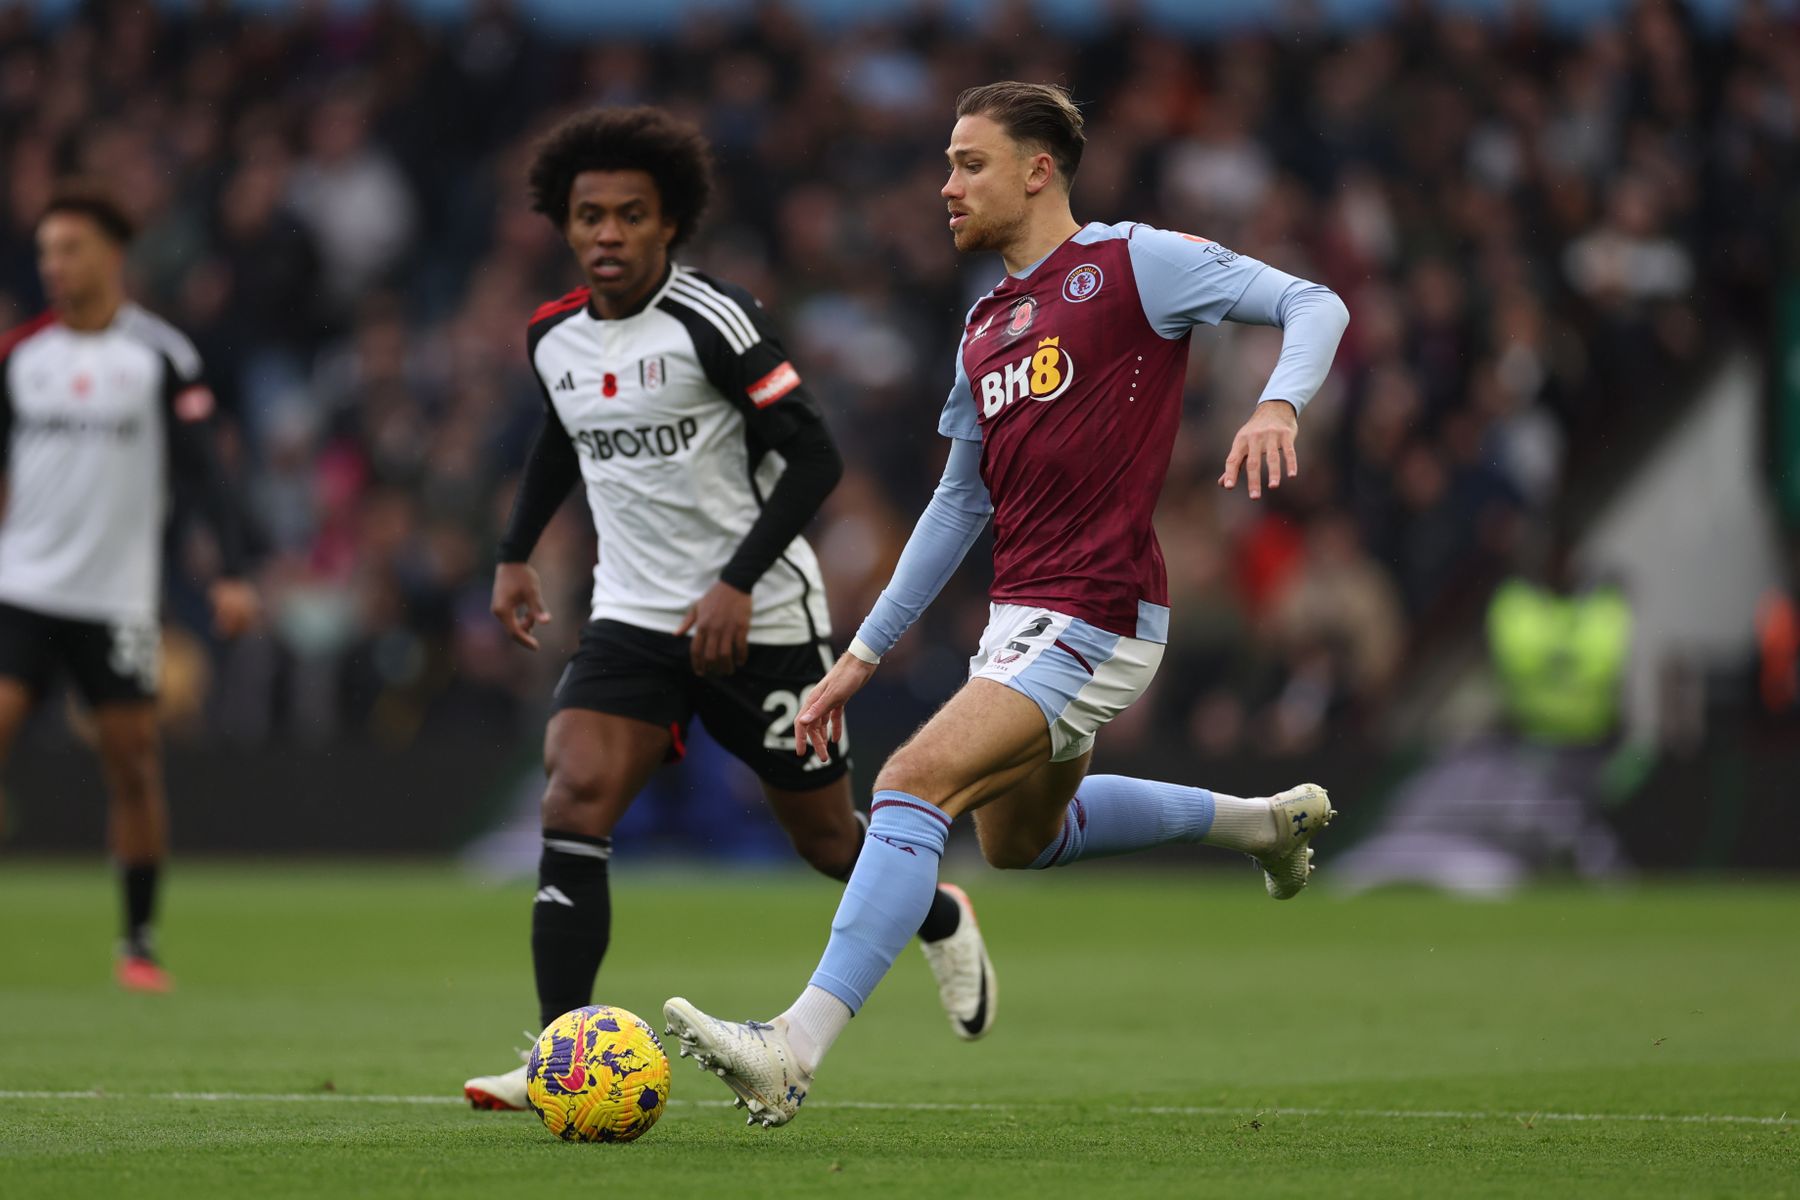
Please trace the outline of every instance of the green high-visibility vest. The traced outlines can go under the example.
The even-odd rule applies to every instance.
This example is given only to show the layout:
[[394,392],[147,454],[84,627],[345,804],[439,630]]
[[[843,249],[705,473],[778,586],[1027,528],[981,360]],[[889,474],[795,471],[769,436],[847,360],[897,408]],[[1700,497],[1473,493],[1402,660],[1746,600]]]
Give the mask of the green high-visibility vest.
[[1593,743],[1606,738],[1616,727],[1632,628],[1632,614],[1622,593],[1608,587],[1578,596],[1564,596],[1517,579],[1502,584],[1490,605],[1487,621],[1490,648],[1509,716],[1524,735],[1545,742],[1562,745]]

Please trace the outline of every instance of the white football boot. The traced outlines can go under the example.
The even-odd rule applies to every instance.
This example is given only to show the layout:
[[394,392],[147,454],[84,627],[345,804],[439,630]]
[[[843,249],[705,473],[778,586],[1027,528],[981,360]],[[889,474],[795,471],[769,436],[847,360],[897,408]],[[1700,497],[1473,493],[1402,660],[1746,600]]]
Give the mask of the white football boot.
[[1264,871],[1266,891],[1276,900],[1291,899],[1305,887],[1312,872],[1314,852],[1309,843],[1338,814],[1331,807],[1326,789],[1307,782],[1280,793],[1269,799],[1276,823],[1276,844],[1267,854],[1253,856]]
[[939,890],[949,893],[962,912],[956,932],[936,942],[920,942],[921,949],[937,982],[941,1002],[957,1037],[971,1041],[981,1038],[993,1027],[997,1006],[997,980],[969,898],[963,890],[951,884],[939,884]]
[[[465,1082],[463,1090],[464,1095],[474,1109],[494,1111],[516,1111],[528,1109],[527,1088],[527,1065],[521,1065],[516,1069],[496,1075],[471,1078]],[[519,1057],[528,1065],[531,1049],[519,1050]],[[527,1039],[535,1044],[536,1036],[526,1033]]]
[[678,996],[665,1002],[666,1033],[678,1039],[680,1057],[694,1057],[701,1068],[718,1076],[737,1097],[737,1106],[748,1108],[748,1124],[772,1128],[791,1121],[803,1103],[812,1080],[802,1072],[788,1040],[785,1021],[777,1017],[773,1023],[725,1021],[709,1016]]

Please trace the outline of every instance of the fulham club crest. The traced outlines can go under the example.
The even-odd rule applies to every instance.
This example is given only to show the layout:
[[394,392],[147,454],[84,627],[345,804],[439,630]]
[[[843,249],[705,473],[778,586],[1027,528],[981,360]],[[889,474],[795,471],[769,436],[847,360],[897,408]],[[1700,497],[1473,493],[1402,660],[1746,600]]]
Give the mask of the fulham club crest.
[[640,386],[645,392],[654,392],[659,390],[666,384],[666,366],[663,356],[644,358],[639,362]]
[[1064,299],[1072,303],[1080,303],[1092,298],[1100,289],[1103,283],[1103,275],[1099,267],[1091,263],[1080,265],[1073,269],[1066,278],[1063,290]]

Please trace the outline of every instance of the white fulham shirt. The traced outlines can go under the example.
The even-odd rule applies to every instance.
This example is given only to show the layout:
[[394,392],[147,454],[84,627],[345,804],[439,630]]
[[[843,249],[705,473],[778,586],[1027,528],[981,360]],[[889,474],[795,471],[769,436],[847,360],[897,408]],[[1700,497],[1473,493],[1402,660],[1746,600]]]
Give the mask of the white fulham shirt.
[[121,623],[149,623],[158,617],[164,529],[169,510],[171,434],[177,424],[207,422],[215,408],[194,345],[170,324],[133,304],[125,304],[104,331],[74,331],[47,314],[0,342],[0,443],[4,449],[6,504],[0,519],[0,601],[56,616]]

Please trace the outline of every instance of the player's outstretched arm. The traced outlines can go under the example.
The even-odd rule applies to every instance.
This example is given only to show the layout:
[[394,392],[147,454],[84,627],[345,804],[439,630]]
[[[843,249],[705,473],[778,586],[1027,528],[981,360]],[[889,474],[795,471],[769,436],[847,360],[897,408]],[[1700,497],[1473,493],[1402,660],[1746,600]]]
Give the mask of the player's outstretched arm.
[[1248,473],[1248,494],[1252,500],[1260,499],[1265,466],[1270,488],[1279,487],[1283,478],[1298,475],[1298,461],[1295,446],[1299,412],[1324,383],[1348,320],[1348,310],[1332,290],[1267,266],[1260,266],[1224,318],[1239,323],[1270,325],[1283,329],[1283,348],[1255,411],[1233,440],[1219,484],[1233,490],[1241,473]]
[[1129,251],[1144,312],[1152,327],[1165,338],[1184,336],[1194,325],[1224,321],[1275,326],[1283,329],[1283,349],[1254,413],[1235,437],[1218,483],[1230,490],[1247,471],[1250,499],[1261,499],[1264,466],[1271,488],[1298,472],[1295,442],[1298,415],[1324,382],[1349,319],[1346,307],[1329,288],[1304,280],[1204,238],[1136,225],[1130,227]]
[[984,528],[993,510],[988,490],[980,474],[982,443],[977,439],[953,437],[941,480],[903,549],[892,576],[858,631],[857,640],[877,658],[892,648],[942,590]]
[[809,744],[824,759],[828,743],[842,737],[844,703],[869,680],[881,658],[919,617],[955,571],[986,524],[993,507],[979,471],[981,442],[956,436],[952,441],[942,480],[908,540],[891,579],[860,628],[849,653],[842,656],[809,697],[795,723],[795,752],[803,757]]

